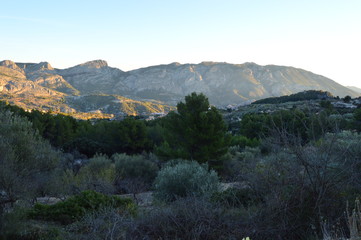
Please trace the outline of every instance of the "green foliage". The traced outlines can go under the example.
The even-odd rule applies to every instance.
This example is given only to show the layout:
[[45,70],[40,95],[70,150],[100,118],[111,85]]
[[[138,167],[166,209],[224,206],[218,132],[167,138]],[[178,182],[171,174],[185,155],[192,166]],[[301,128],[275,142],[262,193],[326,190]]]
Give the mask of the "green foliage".
[[149,160],[145,159],[145,157],[141,155],[135,155],[131,156],[124,154],[116,154],[111,157],[115,161],[115,165],[116,175],[117,179],[132,178],[141,178],[150,183],[154,180],[157,174],[158,170],[157,165]]
[[178,113],[172,112],[167,115],[165,126],[168,132],[166,135],[166,141],[163,146],[158,149],[158,154],[168,158],[181,158],[195,160],[201,163],[209,162],[209,165],[214,168],[221,168],[222,164],[219,160],[227,151],[230,139],[226,132],[226,127],[221,114],[217,110],[215,107],[209,105],[208,99],[202,94],[193,93],[185,97],[185,103],[182,102],[178,103],[177,107]]
[[248,114],[243,117],[240,126],[239,133],[244,136],[250,139],[263,139],[276,136],[280,142],[280,144],[285,144],[289,136],[294,136],[294,139],[306,143],[310,141],[319,139],[321,137],[326,133],[335,130],[335,126],[339,127],[343,127],[342,119],[332,119],[327,111],[324,111],[320,113],[315,113],[308,111],[304,111],[297,109],[290,110],[282,110],[273,112],[269,114]]
[[113,184],[115,183],[115,168],[112,162],[107,156],[103,155],[95,155],[93,158],[89,159],[89,162],[79,170],[79,171],[73,178],[73,184],[80,190],[92,190],[103,193],[107,193],[110,194],[115,192]]
[[62,239],[83,239],[96,240],[109,239],[115,240],[136,239],[132,236],[129,238],[124,237],[127,229],[132,227],[129,223],[134,219],[129,217],[123,214],[119,214],[116,209],[112,208],[103,208],[89,213],[88,213],[78,221],[71,224],[66,227],[67,231],[66,233],[62,234]]
[[45,113],[35,110],[30,112],[26,112],[22,109],[16,106],[7,105],[2,102],[1,107],[8,110],[20,116],[25,117],[32,122],[32,126],[39,134],[50,142],[54,146],[69,152],[76,150],[83,154],[91,157],[97,153],[103,153],[109,156],[118,152],[124,152],[128,154],[135,154],[151,150],[153,145],[148,136],[147,128],[144,121],[135,119],[130,117],[126,118],[122,121],[115,121],[101,120],[94,122],[77,120],[71,117],[60,114],[54,115],[49,112]]
[[75,136],[76,130],[79,126],[79,123],[72,117],[59,114],[55,115],[50,114],[50,112],[46,113],[43,113],[37,110],[33,110],[30,112],[25,111],[21,108],[16,106],[6,105],[5,104],[4,108],[9,110],[15,114],[22,117],[26,117],[32,123],[32,127],[37,130],[39,134],[50,142],[53,146],[61,148],[65,146],[65,144],[73,140]]
[[348,95],[344,97],[343,100],[345,103],[349,103],[352,99],[351,96]]
[[317,90],[308,90],[310,91],[305,91],[289,95],[290,96],[284,96],[267,98],[255,101],[253,104],[276,104],[288,102],[302,101],[309,100],[315,100],[320,99],[333,98],[333,96],[331,93]]
[[87,215],[79,221],[67,227],[69,232],[63,239],[111,239],[116,240],[133,239],[137,240],[144,239],[185,239],[200,240],[204,239],[211,240],[243,239],[239,236],[248,236],[250,229],[245,226],[242,217],[233,215],[228,212],[219,204],[213,203],[201,198],[184,198],[166,205],[158,205],[152,206],[151,211],[144,211],[135,218],[127,218],[118,214],[113,209],[106,209],[92,213]]
[[329,101],[324,100],[320,101],[320,106],[326,109],[331,110],[333,109],[333,106],[330,101]]
[[170,164],[165,166],[164,168],[160,170],[154,184],[155,188],[154,197],[161,201],[173,201],[178,198],[190,196],[208,196],[208,197],[218,190],[219,184],[219,180],[216,172],[212,170],[209,172],[206,165],[201,165],[194,161],[182,161],[175,165]]
[[331,224],[337,224],[344,211],[346,202],[351,201],[360,194],[360,174],[361,138],[359,134],[347,132],[325,134],[320,140],[302,145],[296,142],[287,146],[279,147],[278,143],[270,146],[271,150],[267,155],[254,155],[248,154],[247,158],[240,156],[238,171],[238,181],[247,182],[254,193],[247,196],[256,196],[263,200],[257,204],[257,211],[255,227],[257,233],[251,238],[258,239],[273,239],[279,237],[283,239],[307,239],[316,232],[321,233],[320,219],[326,219]]
[[127,118],[122,121],[99,121],[93,125],[87,122],[82,122],[73,140],[67,144],[66,148],[68,151],[74,149],[91,157],[92,156],[97,153],[103,153],[110,156],[118,152],[124,152],[128,154],[135,154],[150,150],[152,145],[148,138],[145,123],[142,121],[131,118]]
[[0,172],[0,189],[2,193],[0,196],[0,216],[3,202],[14,202],[20,199],[31,199],[38,195],[46,193],[49,189],[47,183],[52,177],[52,175],[58,166],[60,161],[59,153],[52,149],[49,143],[43,140],[36,131],[33,130],[31,123],[24,118],[17,116],[6,110],[0,109]]
[[245,136],[239,135],[234,135],[233,137],[232,135],[230,146],[238,146],[242,148],[249,147],[256,147],[260,145],[260,141],[256,138],[250,139]]
[[240,134],[250,139],[259,138],[260,138],[268,134],[268,130],[267,126],[269,121],[268,120],[268,115],[264,114],[246,114],[242,119],[240,126]]
[[21,236],[27,229],[27,225],[25,221],[26,217],[26,209],[17,207],[14,207],[11,212],[6,213],[2,216],[0,216],[0,239],[22,239]]
[[356,131],[361,132],[361,109],[359,108],[355,110],[353,114],[354,120],[352,124],[352,128],[358,130]]
[[224,205],[231,207],[242,207],[240,206],[248,207],[257,204],[261,202],[261,200],[252,189],[248,188],[244,188],[240,189],[236,188],[228,188],[227,190],[213,194],[212,198],[212,201],[218,202]]
[[49,221],[54,221],[59,222],[63,224],[69,224],[73,222],[78,220],[86,214],[100,209],[106,207],[112,207],[117,209],[119,213],[126,214],[136,214],[136,206],[132,200],[128,198],[121,198],[114,196],[109,196],[98,193],[94,191],[85,191],[77,195],[73,196],[65,200],[66,201],[59,202],[53,205],[46,205],[37,203],[29,213],[29,217],[35,219],[39,219]]
[[131,239],[176,239],[201,240],[205,239],[210,240],[219,240],[242,239],[242,236],[248,236],[252,230],[244,224],[243,217],[232,213],[219,204],[207,200],[202,198],[183,198],[163,206],[155,207],[140,218],[133,220],[132,228],[128,228],[128,237]]

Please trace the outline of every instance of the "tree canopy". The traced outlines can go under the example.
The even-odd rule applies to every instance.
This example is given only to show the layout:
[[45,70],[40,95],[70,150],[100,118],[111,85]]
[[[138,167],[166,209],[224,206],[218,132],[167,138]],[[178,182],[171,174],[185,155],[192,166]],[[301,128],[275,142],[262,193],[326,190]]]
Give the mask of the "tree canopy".
[[185,102],[178,103],[177,108],[178,112],[171,112],[167,118],[165,128],[168,130],[165,137],[166,141],[160,149],[162,153],[170,158],[181,158],[195,160],[201,163],[207,162],[213,167],[220,167],[220,159],[227,151],[228,144],[230,139],[226,132],[226,126],[223,120],[222,116],[214,106],[210,106],[208,99],[204,94],[197,94],[195,92],[185,97]]

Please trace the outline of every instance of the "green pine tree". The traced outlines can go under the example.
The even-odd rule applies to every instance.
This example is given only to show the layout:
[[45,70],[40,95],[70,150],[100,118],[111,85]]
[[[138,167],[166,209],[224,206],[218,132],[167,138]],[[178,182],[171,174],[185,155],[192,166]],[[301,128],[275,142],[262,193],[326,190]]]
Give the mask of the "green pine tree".
[[160,155],[170,158],[181,158],[195,160],[201,163],[208,162],[211,167],[216,168],[221,168],[222,164],[220,160],[223,155],[227,152],[230,139],[229,135],[226,132],[226,126],[221,115],[216,108],[210,105],[207,97],[203,94],[193,93],[185,97],[185,102],[178,103],[177,108],[178,112],[171,112],[167,118],[165,126],[167,130],[166,139],[165,143],[159,149]]

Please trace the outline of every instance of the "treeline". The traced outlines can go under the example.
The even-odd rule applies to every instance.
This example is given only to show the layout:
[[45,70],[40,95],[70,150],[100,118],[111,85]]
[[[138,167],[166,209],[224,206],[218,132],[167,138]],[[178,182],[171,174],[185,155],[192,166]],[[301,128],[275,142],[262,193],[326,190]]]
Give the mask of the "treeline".
[[[342,115],[320,102],[321,107],[325,107],[322,111],[312,109],[306,110],[301,110],[297,108],[289,110],[281,110],[270,113],[260,113],[246,114],[237,125],[235,132],[230,124],[228,130],[233,134],[226,134],[227,128],[221,116],[215,108],[208,109],[209,105],[208,99],[203,95],[192,94],[186,98],[186,102],[178,105],[179,114],[173,112],[166,117],[150,121],[141,120],[134,117],[128,117],[121,121],[99,120],[77,120],[72,117],[60,114],[45,113],[35,110],[28,112],[19,107],[1,103],[1,108],[12,112],[16,115],[25,117],[32,123],[32,127],[45,139],[49,141],[56,148],[69,153],[79,153],[87,157],[91,157],[98,153],[110,156],[116,153],[125,153],[129,155],[152,152],[164,159],[172,159],[176,158],[193,159],[202,162],[209,162],[210,158],[219,159],[226,153],[228,146],[254,147],[258,146],[261,140],[271,136],[283,133],[296,136],[304,143],[318,139],[328,132],[333,132],[336,125],[338,130],[350,130],[361,131],[361,109],[356,109],[351,113]],[[319,96],[328,92],[312,91],[294,94],[294,96]],[[205,112],[208,114],[198,115],[193,112]]]
[[198,94],[194,93],[186,97],[185,103],[178,103],[178,113],[172,112],[167,116],[163,118],[150,121],[141,120],[134,117],[128,117],[121,121],[99,120],[89,121],[77,120],[69,116],[58,114],[45,113],[35,110],[28,112],[16,106],[13,106],[2,103],[2,108],[10,111],[18,116],[25,117],[31,122],[33,127],[43,138],[48,140],[53,146],[65,152],[73,153],[76,152],[92,158],[96,153],[109,155],[109,157],[116,153],[124,153],[130,155],[144,153],[154,152],[163,159],[172,159],[176,158],[191,159],[201,162],[207,162],[211,159],[214,166],[218,164],[213,163],[219,160],[226,152],[232,136],[226,134],[226,126],[221,115],[215,107],[210,107],[208,100],[203,94]]
[[[349,209],[345,217],[346,202],[352,202],[361,196],[360,168],[361,164],[361,109],[351,109],[341,114],[327,105],[305,110],[295,109],[243,115],[236,132],[227,126],[218,110],[209,105],[208,99],[202,94],[192,93],[177,105],[178,111],[150,122],[128,117],[122,121],[79,121],[67,116],[34,111],[26,112],[19,108],[3,104],[0,109],[0,167],[0,189],[0,239],[107,239],[110,233],[114,239],[237,239],[249,236],[252,240],[263,239],[324,239],[324,236],[350,238],[349,228],[354,236],[360,236],[361,216]],[[137,193],[153,191],[151,207],[136,206]],[[33,204],[38,196],[55,196],[67,199],[50,206],[42,204]],[[125,193],[135,196],[134,201],[118,199],[112,195]],[[225,191],[219,182],[232,182]],[[76,156],[83,153],[83,160],[79,165]],[[10,212],[8,203],[13,207]]]
[[292,102],[310,100],[314,100],[334,98],[334,96],[330,93],[326,91],[313,90],[309,90],[307,91],[301,92],[294,94],[277,97],[272,97],[259,100],[258,100],[252,103],[255,104],[276,104],[288,102]]
[[19,116],[25,117],[31,122],[33,127],[41,136],[49,141],[53,146],[66,152],[72,152],[76,151],[90,157],[97,153],[103,153],[110,156],[115,153],[120,152],[130,154],[134,154],[152,151],[155,142],[159,141],[156,135],[153,141],[152,126],[147,126],[145,121],[130,117],[126,118],[122,121],[98,120],[91,121],[77,120],[72,117],[60,114],[55,115],[49,112],[45,113],[35,110],[28,112],[16,106],[8,105],[2,103],[3,108],[10,111]]
[[257,113],[247,114],[243,117],[239,126],[238,133],[250,139],[265,139],[274,136],[279,136],[286,135],[283,137],[294,136],[304,144],[312,141],[316,141],[321,138],[327,133],[333,132],[338,132],[343,130],[347,130],[361,132],[361,109],[355,109],[352,113],[342,114],[335,111],[330,111],[330,109],[326,108],[320,111],[315,111],[311,109],[305,110],[297,109],[275,111],[269,114],[263,113]]

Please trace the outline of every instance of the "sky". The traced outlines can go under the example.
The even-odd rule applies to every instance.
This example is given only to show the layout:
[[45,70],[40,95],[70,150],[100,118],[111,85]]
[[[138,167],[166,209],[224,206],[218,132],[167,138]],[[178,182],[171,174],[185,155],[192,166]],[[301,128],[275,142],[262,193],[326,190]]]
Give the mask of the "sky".
[[262,65],[271,64],[298,67],[328,77],[344,85],[361,87],[360,65],[361,47],[361,0],[246,0],[133,0],[96,0],[66,0],[58,1],[22,0],[12,1],[0,0],[0,60],[11,60],[17,62],[36,62],[47,61],[55,68],[65,68],[96,59],[106,60],[110,66],[119,68],[124,71],[155,65],[175,62],[186,63],[198,63],[205,61],[236,63],[253,62]]

